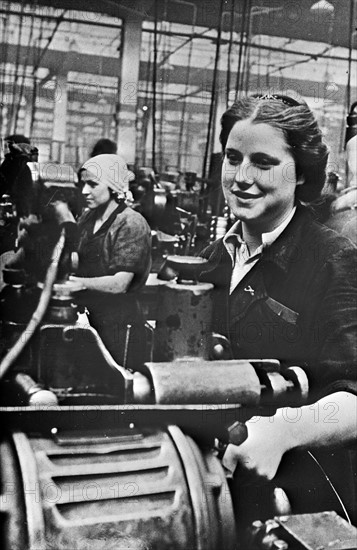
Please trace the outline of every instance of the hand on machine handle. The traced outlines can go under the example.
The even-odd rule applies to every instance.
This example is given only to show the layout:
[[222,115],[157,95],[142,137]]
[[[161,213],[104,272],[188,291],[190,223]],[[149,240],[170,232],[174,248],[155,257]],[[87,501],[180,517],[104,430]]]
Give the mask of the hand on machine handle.
[[[216,439],[215,444],[215,448],[218,453],[218,457],[221,459],[225,459],[227,448],[232,445],[237,446],[241,445],[248,437],[248,433],[247,426],[242,422],[236,421],[232,424],[226,426],[225,431],[221,439]],[[236,464],[229,465],[227,462],[227,466],[223,461],[223,464],[229,472],[233,473],[235,469]]]
[[264,433],[271,422],[271,417],[254,417],[249,421],[255,423],[261,422],[261,430],[257,430],[258,434],[253,435],[250,429],[244,423],[236,422],[228,428],[229,443],[225,451],[222,461],[224,468],[233,474],[238,467],[237,473],[241,482],[245,483],[256,482],[258,477],[263,483],[266,495],[269,493],[269,498],[272,511],[274,515],[283,515],[291,513],[290,503],[285,491],[281,488],[270,482],[274,477],[278,469],[282,457],[285,451],[277,445],[274,438],[268,439],[268,446],[264,448]]
[[280,464],[283,455],[288,448],[285,443],[285,439],[277,426],[277,422],[274,423],[275,417],[253,417],[245,425],[237,422],[230,427],[229,432],[229,443],[225,451],[222,461],[224,467],[232,473],[239,467],[239,473],[245,477],[250,477],[253,475],[266,480],[270,480],[274,478]]

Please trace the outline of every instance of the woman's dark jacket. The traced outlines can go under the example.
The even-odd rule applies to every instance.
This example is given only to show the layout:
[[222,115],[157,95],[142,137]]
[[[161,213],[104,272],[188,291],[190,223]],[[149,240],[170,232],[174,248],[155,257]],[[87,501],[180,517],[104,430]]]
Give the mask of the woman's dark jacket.
[[[297,365],[305,370],[309,379],[312,401],[322,396],[341,390],[357,393],[356,375],[357,369],[357,249],[349,240],[316,222],[306,208],[298,206],[296,213],[286,229],[270,247],[263,250],[262,256],[229,296],[229,290],[232,267],[231,259],[221,239],[206,248],[200,255],[210,260],[200,279],[215,283],[213,329],[230,337],[234,358],[256,359],[263,358],[279,359],[283,366]],[[238,480],[238,493],[246,495],[237,506],[238,514],[251,519],[272,517],[269,501],[265,502],[264,491],[275,486],[284,487],[295,514],[334,509],[344,517],[341,506],[320,468],[307,452],[289,452],[284,456],[277,475],[267,488],[258,485],[246,493]],[[340,495],[353,520],[357,522],[355,452],[341,447],[314,453]],[[311,422],[335,422],[336,406],[331,398],[331,407],[321,412],[318,419],[312,416]]]
[[298,206],[296,213],[286,229],[270,247],[263,250],[262,256],[229,296],[229,288],[232,269],[231,259],[221,239],[206,248],[200,255],[209,260],[208,266],[202,274],[201,279],[215,284],[213,329],[228,336],[232,346],[234,358],[278,358],[286,366],[299,365],[307,372],[313,394],[330,393],[339,389],[356,389],[357,355],[357,249],[349,240],[316,222],[306,208]]

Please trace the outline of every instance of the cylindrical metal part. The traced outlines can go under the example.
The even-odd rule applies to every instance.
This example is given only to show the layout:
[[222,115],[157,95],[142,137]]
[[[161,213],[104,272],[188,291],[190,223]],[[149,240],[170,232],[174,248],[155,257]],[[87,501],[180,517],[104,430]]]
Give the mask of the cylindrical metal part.
[[159,309],[154,341],[154,361],[171,361],[184,357],[200,357],[204,359],[209,359],[210,351],[210,344],[212,309],[212,295],[213,285],[209,283],[187,284],[179,284],[175,282],[160,286]]
[[198,359],[183,359],[168,363],[146,363],[144,374],[150,377],[155,394],[155,403],[160,404],[190,404],[207,403],[222,404],[239,403],[243,405],[253,405],[259,402],[261,390],[260,381],[253,366],[249,362],[242,360],[216,361],[205,361]]
[[18,372],[7,381],[7,391],[13,395],[16,400],[16,404],[20,404],[32,406],[37,405],[57,405],[58,401],[56,395],[52,392],[43,388],[43,386],[37,383],[26,373]]

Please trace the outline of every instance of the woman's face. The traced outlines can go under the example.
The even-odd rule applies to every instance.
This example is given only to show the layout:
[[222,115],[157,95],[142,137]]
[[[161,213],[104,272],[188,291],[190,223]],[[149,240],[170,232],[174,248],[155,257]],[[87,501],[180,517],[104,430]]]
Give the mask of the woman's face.
[[296,180],[296,171],[295,162],[290,152],[282,131],[265,123],[254,124],[248,120],[242,120],[235,123],[228,137],[222,169],[222,182],[224,195],[232,213],[249,227],[264,232],[272,231],[287,217],[294,205],[296,186],[303,183]]
[[106,204],[111,199],[110,192],[108,186],[104,183],[98,180],[94,174],[87,170],[83,170],[81,173],[80,178],[82,186],[82,193],[85,199],[87,207],[90,209],[95,209],[100,206]]

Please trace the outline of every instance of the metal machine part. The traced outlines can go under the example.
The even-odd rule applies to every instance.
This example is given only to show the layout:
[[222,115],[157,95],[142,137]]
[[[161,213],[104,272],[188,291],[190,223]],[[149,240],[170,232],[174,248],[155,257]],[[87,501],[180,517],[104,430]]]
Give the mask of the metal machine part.
[[214,286],[210,283],[190,284],[179,284],[174,282],[163,285],[159,288],[161,308],[159,308],[154,341],[154,361],[171,361],[181,357],[201,357],[208,360],[210,354],[210,321],[212,314],[212,301],[211,292]]
[[260,521],[254,522],[251,529],[252,541],[251,550],[270,550],[274,549],[289,550],[355,550],[357,546],[357,529],[353,526],[349,524],[335,512],[330,511],[320,513],[279,516],[265,522],[264,524]]
[[38,354],[36,369],[36,378],[57,394],[60,402],[64,404],[115,403],[131,403],[135,401],[134,395],[138,392],[138,402],[143,389],[143,376],[139,373],[134,374],[117,364],[105,347],[98,334],[91,326],[87,326],[64,324],[45,324],[40,327],[37,344]]
[[278,361],[230,360],[205,361],[199,358],[181,358],[170,362],[158,362],[146,363],[140,370],[149,381],[151,386],[151,401],[160,404],[195,404],[199,403],[222,404],[239,404],[245,407],[272,404],[281,406],[297,402],[301,405],[308,398],[308,378],[302,369],[298,367],[291,367],[279,373],[280,365]]
[[155,402],[159,404],[167,404],[171,403],[184,404],[209,403],[215,404],[226,403],[239,403],[243,405],[255,405],[259,402],[261,394],[261,387],[259,379],[253,365],[246,361],[204,361],[200,359],[182,359],[167,363],[146,363],[143,372],[151,381],[155,396]]
[[233,549],[235,545],[234,518],[230,494],[222,467],[211,451],[201,451],[191,438],[184,435],[176,425],[163,430],[154,426],[146,429],[127,428],[102,431],[53,431],[51,438],[15,432],[1,442],[1,466],[8,482],[3,484],[1,498],[5,505],[1,513],[4,538],[2,548],[6,550],[67,550],[80,549],[125,548],[165,550],[195,549],[200,550]]
[[174,279],[173,281],[159,287],[159,301],[160,307],[158,308],[154,344],[154,361],[171,361],[184,357],[200,357],[204,359],[209,359],[211,355],[211,329],[212,307],[212,295],[213,285],[209,283],[197,283],[197,275],[207,261],[202,258],[198,258],[187,256],[168,256],[159,276],[167,280]]
[[1,386],[0,388],[1,402],[13,405],[45,406],[57,405],[58,402],[55,394],[36,382],[27,374],[21,372],[17,373],[13,373]]

